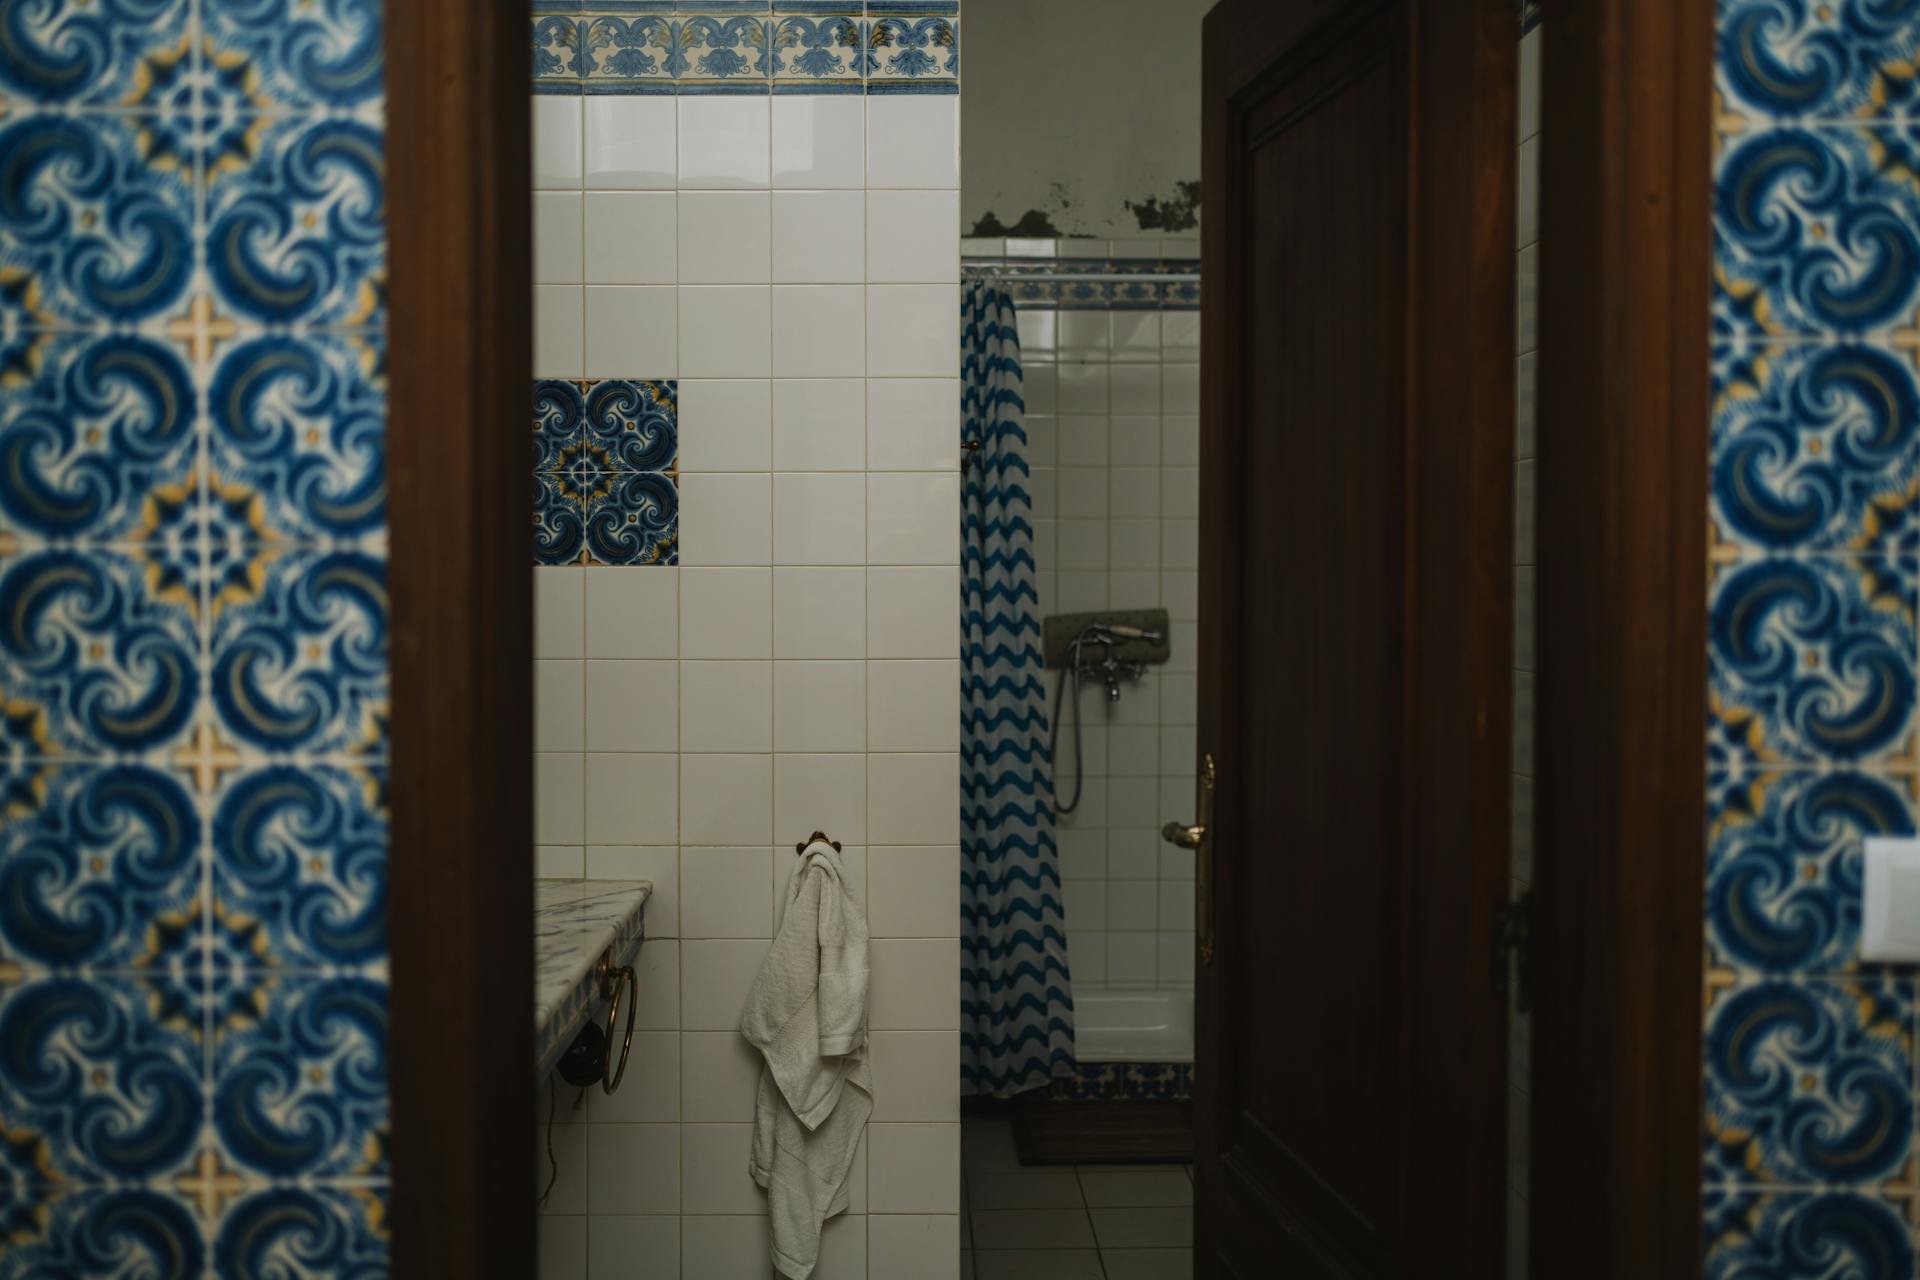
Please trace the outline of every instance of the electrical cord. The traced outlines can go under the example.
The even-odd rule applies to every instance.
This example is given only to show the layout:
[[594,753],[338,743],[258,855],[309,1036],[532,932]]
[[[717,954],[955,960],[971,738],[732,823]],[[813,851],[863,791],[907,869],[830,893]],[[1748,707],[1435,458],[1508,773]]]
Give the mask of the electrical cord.
[[[1072,814],[1079,806],[1084,782],[1084,768],[1082,752],[1082,718],[1078,707],[1080,685],[1079,644],[1077,640],[1069,647],[1069,663],[1061,669],[1057,680],[1054,700],[1057,712],[1050,726],[1049,755],[1057,774],[1059,761],[1056,749],[1061,723],[1070,713],[1074,722],[1073,747],[1075,762],[1075,776],[1072,800],[1063,800],[1056,786],[1056,813],[1061,816]],[[1073,696],[1070,702],[1063,702],[1069,672],[1073,680]]]

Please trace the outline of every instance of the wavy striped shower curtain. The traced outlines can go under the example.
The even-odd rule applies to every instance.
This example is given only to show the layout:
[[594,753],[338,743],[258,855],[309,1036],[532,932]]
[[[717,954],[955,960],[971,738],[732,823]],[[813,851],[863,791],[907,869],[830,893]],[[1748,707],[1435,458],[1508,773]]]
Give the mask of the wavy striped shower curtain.
[[1019,354],[1013,303],[1004,291],[984,281],[969,281],[963,292],[963,438],[980,442],[965,475],[963,496],[962,639],[962,1093],[1006,1097],[1073,1071],[1073,1014],[1057,855],[1030,511]]

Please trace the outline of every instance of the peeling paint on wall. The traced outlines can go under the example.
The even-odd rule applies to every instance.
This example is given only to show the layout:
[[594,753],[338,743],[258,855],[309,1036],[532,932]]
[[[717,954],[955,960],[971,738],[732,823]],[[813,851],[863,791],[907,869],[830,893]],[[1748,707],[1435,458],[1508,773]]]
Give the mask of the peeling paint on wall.
[[1197,227],[1200,202],[1200,184],[1198,180],[1177,182],[1175,193],[1165,198],[1150,195],[1140,202],[1126,200],[1123,205],[1136,216],[1140,230],[1174,232],[1191,230]]

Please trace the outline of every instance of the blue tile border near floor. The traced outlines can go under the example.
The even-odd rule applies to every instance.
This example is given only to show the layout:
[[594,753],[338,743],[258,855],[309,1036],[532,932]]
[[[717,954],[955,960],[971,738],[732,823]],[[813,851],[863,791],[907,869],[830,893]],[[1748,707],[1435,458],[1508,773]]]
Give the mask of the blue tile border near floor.
[[678,564],[677,385],[673,380],[604,379],[594,380],[542,379],[534,383],[532,436],[534,560],[537,565],[669,565]]
[[958,93],[959,81],[959,17],[955,0],[902,3],[878,1],[827,4],[785,0],[776,6],[763,3],[545,3],[535,0],[530,20],[531,71],[535,93],[579,94]]
[[967,254],[962,257],[963,272],[991,278],[1007,290],[1021,310],[1137,310],[1198,311],[1200,304],[1200,259],[1177,257],[1152,258],[1037,257]]
[[1920,579],[1920,186],[1911,126],[1919,100],[1920,6],[1850,0],[1819,6],[1764,0],[1718,0],[1715,160],[1712,420],[1702,425],[1711,463],[1704,1042],[1706,1126],[1701,1138],[1706,1275],[1912,1275],[1920,1213],[1914,971],[1858,961],[1862,839],[1913,832],[1920,788],[1916,613]]

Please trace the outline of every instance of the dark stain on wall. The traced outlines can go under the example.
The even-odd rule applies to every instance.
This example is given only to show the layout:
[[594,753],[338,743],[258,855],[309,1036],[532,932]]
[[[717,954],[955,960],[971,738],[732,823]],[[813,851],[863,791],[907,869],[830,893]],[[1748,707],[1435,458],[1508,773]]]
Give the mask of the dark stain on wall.
[[1196,180],[1176,182],[1176,193],[1164,198],[1152,195],[1139,202],[1128,200],[1123,202],[1126,208],[1133,213],[1141,230],[1174,232],[1192,230],[1197,226],[1200,203],[1200,183]]
[[991,210],[975,223],[972,229],[966,233],[970,237],[1066,238],[1067,234],[1056,227],[1050,214],[1037,209],[1030,209],[1010,226],[1002,222]]

